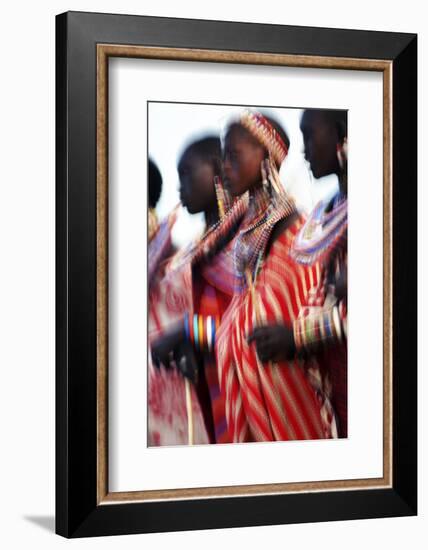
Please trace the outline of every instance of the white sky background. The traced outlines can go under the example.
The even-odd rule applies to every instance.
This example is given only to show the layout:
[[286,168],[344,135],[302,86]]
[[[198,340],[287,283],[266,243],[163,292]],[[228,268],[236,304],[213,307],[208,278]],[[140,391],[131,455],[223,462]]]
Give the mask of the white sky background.
[[[179,201],[177,163],[183,151],[190,143],[207,135],[221,135],[230,119],[241,111],[241,107],[218,105],[150,102],[148,108],[148,125],[149,155],[157,164],[163,179],[162,195],[156,209],[160,219],[164,218]],[[299,125],[303,110],[290,108],[262,108],[263,112],[274,117],[285,129],[290,139],[289,153],[280,171],[280,177],[286,188],[294,197],[299,207],[308,212],[320,199],[333,193],[337,187],[337,177],[332,176],[316,180],[312,178],[303,155],[303,140]],[[173,231],[174,244],[181,246],[198,236],[203,231],[203,214],[190,215],[183,208]]]

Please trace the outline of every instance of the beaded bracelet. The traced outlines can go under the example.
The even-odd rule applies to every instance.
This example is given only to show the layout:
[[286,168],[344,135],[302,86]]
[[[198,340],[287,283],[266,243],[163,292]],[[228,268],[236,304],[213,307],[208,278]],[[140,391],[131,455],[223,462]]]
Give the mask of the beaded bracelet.
[[184,324],[186,339],[193,343],[195,348],[201,351],[213,351],[216,339],[216,333],[220,323],[219,317],[209,316],[205,316],[197,314],[190,316],[187,313],[184,317]]
[[343,338],[347,338],[346,315],[343,308],[339,303],[339,308],[336,306],[326,311],[321,312],[319,315],[312,315],[296,319],[293,323],[293,332],[295,344],[297,351],[304,350],[309,351],[313,351],[321,344],[328,341],[336,341],[341,342]]

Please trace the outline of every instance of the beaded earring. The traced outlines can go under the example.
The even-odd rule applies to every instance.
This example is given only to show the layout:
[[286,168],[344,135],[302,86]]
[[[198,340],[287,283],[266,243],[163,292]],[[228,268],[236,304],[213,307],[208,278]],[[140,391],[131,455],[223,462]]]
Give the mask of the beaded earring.
[[347,162],[347,155],[348,149],[347,142],[347,138],[345,137],[342,144],[338,143],[337,146],[337,157],[339,165],[342,171],[345,167]]
[[217,202],[218,208],[219,219],[221,220],[225,216],[226,210],[229,207],[228,202],[223,185],[219,177],[220,176],[214,176],[214,184]]
[[269,183],[268,181],[266,168],[265,164],[265,160],[264,158],[261,162],[261,170],[262,182],[263,188],[268,189]]

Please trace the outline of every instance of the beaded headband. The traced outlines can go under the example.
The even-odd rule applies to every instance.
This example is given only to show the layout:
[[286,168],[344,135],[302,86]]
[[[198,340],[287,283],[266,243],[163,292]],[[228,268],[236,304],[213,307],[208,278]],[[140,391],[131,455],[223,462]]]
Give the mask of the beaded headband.
[[272,125],[261,113],[244,110],[240,117],[241,124],[267,149],[278,166],[280,166],[288,154],[288,148],[276,129]]

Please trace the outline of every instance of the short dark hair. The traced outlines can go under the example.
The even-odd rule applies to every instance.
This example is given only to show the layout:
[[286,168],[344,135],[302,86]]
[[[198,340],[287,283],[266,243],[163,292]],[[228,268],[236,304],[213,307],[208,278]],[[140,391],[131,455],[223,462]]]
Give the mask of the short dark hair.
[[215,175],[221,175],[221,144],[219,136],[210,135],[189,144],[182,153],[179,159],[178,168],[185,157],[192,154],[199,157],[205,162],[212,164]]
[[162,189],[162,177],[160,172],[157,166],[153,160],[149,158],[148,188],[148,192],[149,207],[154,209],[160,197]]
[[325,110],[324,112],[326,117],[336,126],[340,142],[343,141],[345,137],[347,137],[347,110]]
[[347,137],[347,110],[318,109],[308,109],[304,112],[318,114],[323,117],[325,121],[331,125],[336,128],[338,135],[340,143]]

